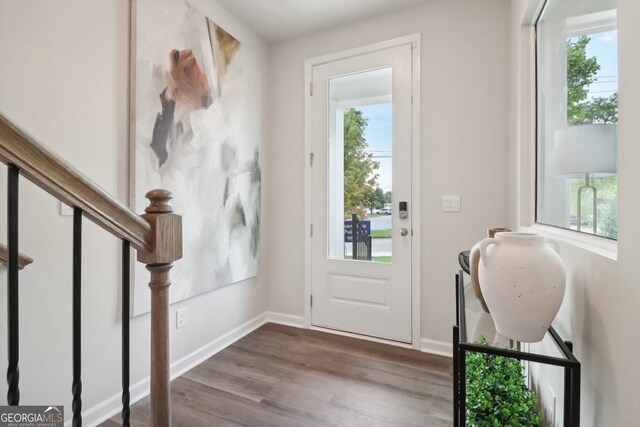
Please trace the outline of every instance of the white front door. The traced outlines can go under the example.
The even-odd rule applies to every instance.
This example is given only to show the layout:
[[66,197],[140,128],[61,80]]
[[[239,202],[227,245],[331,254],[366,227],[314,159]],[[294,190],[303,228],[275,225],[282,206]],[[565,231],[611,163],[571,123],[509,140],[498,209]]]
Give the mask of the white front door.
[[412,338],[412,181],[412,44],[402,45],[312,66],[311,127],[312,166],[311,171],[311,290],[312,296],[311,325],[404,342],[411,342]]

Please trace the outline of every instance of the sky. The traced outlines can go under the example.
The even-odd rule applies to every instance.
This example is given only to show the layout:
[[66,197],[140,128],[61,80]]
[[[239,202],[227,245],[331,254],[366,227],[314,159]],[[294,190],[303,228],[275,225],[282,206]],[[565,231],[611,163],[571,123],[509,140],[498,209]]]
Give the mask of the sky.
[[618,72],[617,49],[617,31],[612,31],[594,34],[589,36],[591,40],[586,47],[586,53],[588,57],[596,57],[601,68],[597,75],[597,81],[590,85],[589,90],[589,99],[597,97],[608,97],[617,91]]
[[373,154],[374,160],[381,164],[377,172],[379,176],[378,181],[379,186],[385,191],[391,191],[392,187],[392,161],[391,157],[392,151],[392,108],[391,103],[383,103],[357,107],[369,121],[364,133],[364,136],[368,145],[367,152]]

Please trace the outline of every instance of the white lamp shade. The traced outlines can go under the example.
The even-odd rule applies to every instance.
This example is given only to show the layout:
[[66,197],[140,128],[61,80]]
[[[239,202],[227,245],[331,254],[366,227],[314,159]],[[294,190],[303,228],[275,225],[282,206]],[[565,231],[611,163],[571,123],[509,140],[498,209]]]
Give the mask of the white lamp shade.
[[617,124],[588,124],[569,127],[556,131],[554,138],[554,159],[556,175],[597,174],[611,175],[617,173]]

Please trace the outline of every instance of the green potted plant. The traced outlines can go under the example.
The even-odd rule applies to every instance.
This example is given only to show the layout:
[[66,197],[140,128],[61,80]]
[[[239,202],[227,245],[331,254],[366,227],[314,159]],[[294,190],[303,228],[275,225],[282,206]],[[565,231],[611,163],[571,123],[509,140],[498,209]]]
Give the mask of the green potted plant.
[[[517,359],[470,351],[467,355],[466,372],[466,415],[467,425],[471,427],[537,427],[541,425],[542,417],[536,409],[536,394],[526,386],[523,374],[523,367]],[[483,337],[479,343],[487,345],[486,341]]]

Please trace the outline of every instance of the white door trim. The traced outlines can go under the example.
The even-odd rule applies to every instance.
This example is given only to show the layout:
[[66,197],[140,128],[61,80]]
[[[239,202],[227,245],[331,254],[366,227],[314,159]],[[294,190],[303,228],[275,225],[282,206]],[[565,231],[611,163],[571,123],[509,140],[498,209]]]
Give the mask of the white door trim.
[[421,344],[421,213],[420,188],[421,184],[420,125],[420,43],[421,35],[417,33],[412,35],[312,58],[305,60],[305,208],[305,231],[304,328],[311,329],[311,190],[312,186],[311,163],[311,146],[312,100],[311,95],[312,67],[317,65],[407,44],[412,44],[412,140],[411,144],[412,164],[412,205],[411,209],[412,219],[412,270],[411,275],[412,287],[412,345],[414,349],[420,349]]

